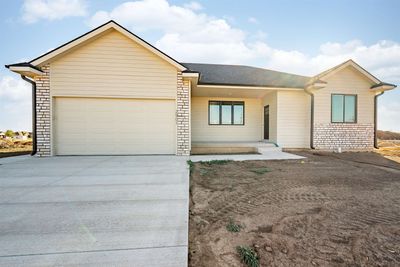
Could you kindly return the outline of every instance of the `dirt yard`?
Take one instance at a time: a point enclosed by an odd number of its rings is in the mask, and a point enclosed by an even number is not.
[[[372,152],[339,154],[316,152],[295,152],[308,158],[303,160],[281,161],[255,161],[206,164],[202,163],[195,163],[191,178],[191,194],[189,246],[190,266],[244,266],[237,254],[236,246],[248,246],[257,252],[261,266],[400,266],[400,164]],[[229,232],[226,226],[232,223],[239,226],[240,232]]]
[[[379,140],[379,145],[380,149],[376,151],[381,154],[385,157],[392,160],[397,162],[400,163],[400,140],[381,140],[380,142]]]
[[[0,140],[0,158],[7,157],[29,154],[30,154],[32,150],[32,140],[21,141],[7,140]]]

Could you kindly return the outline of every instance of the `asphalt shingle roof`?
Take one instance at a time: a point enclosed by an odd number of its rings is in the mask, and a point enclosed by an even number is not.
[[[239,65],[206,64],[196,63],[181,63],[188,68],[188,72],[200,72],[199,84],[225,85],[248,86],[276,87],[293,88],[304,88],[311,78],[309,77],[286,73],[261,68]]]

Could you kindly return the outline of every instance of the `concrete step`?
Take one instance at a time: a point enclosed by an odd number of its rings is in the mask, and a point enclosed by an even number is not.
[[[229,141],[223,142],[193,142],[191,151],[192,155],[219,154],[245,154],[262,153],[265,151],[281,151],[281,149],[274,144],[267,141],[251,142],[227,142]]]
[[[262,146],[257,148],[258,152],[262,154],[268,152],[275,152],[279,151],[278,152],[282,151],[282,148],[281,147],[271,146]]]

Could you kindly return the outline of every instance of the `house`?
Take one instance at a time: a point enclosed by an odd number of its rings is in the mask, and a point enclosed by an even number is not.
[[[285,148],[342,149],[372,149],[376,138],[377,98],[386,91],[394,89],[395,85],[383,82],[353,61],[349,60],[316,76],[310,77],[246,66],[187,63],[178,62],[112,20],[93,30],[55,49],[28,62],[6,65],[11,71],[21,74],[23,79],[32,84],[34,107],[34,149],[39,156],[63,155],[162,154],[190,155],[192,145],[204,143],[256,143],[262,141],[273,142]]]
[[[28,138],[28,134],[25,132],[21,131],[17,131],[16,133],[15,131],[15,134],[13,138],[17,140],[27,140]]]

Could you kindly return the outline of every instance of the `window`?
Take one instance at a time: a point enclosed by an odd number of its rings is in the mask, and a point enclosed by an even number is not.
[[[244,125],[244,102],[228,101],[209,101],[209,125]]]
[[[357,96],[355,95],[333,94],[331,100],[331,122],[336,123],[355,123],[357,118],[357,111],[356,113],[357,106]]]
[[[219,102],[209,102],[209,124],[220,124],[220,107]]]

